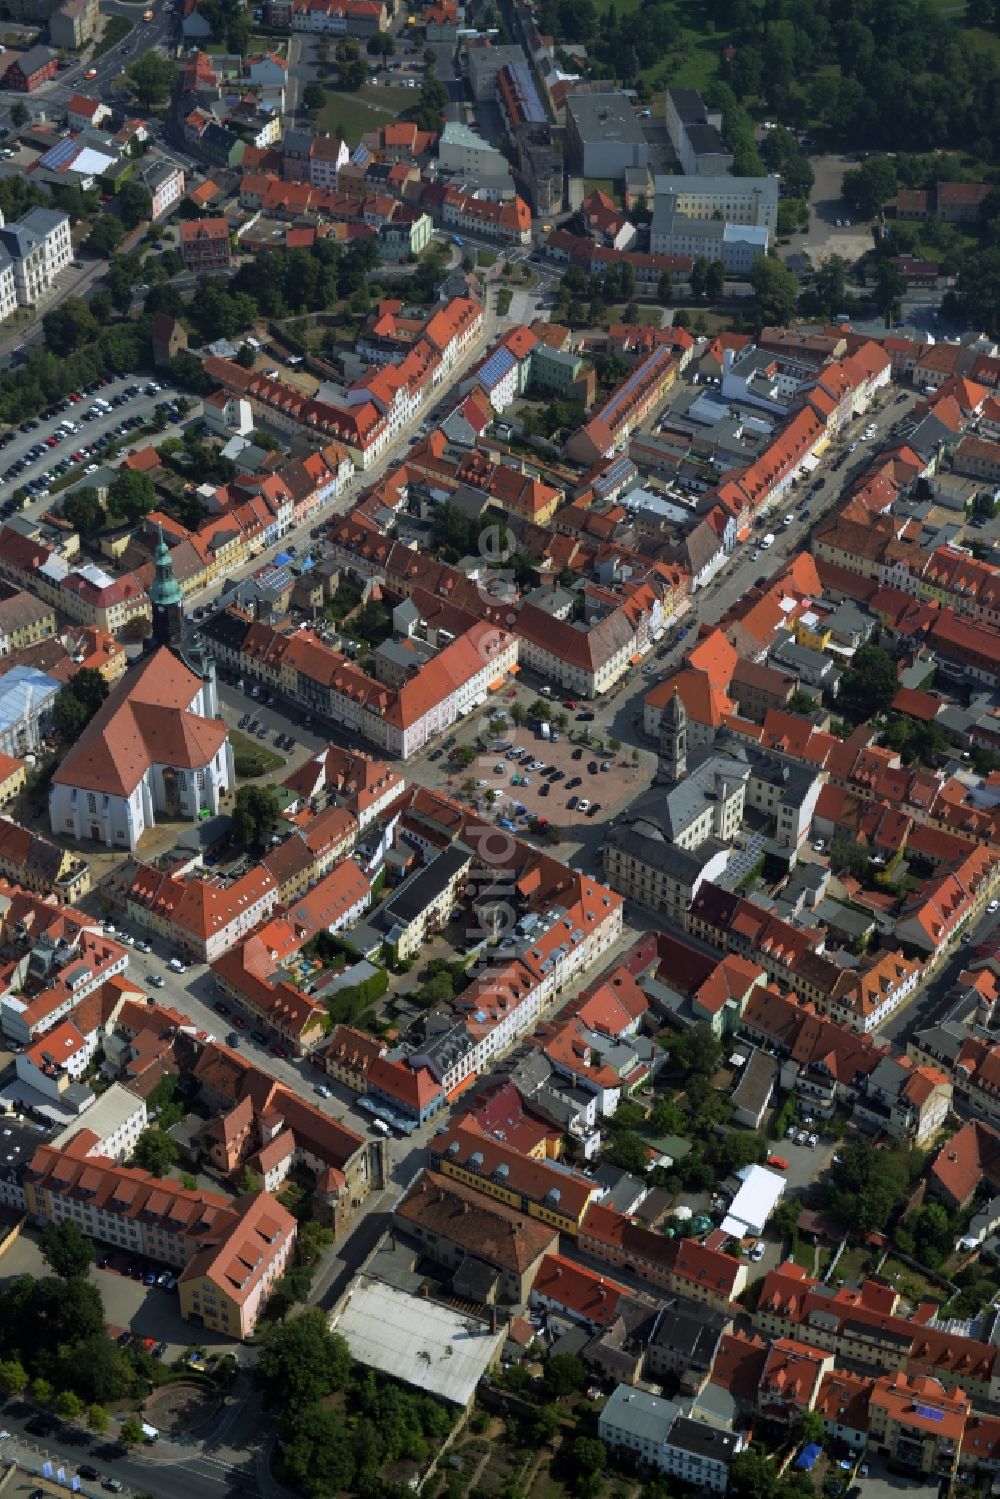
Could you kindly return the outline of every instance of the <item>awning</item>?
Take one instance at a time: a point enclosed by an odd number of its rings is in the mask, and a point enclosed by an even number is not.
[[[498,677],[488,684],[488,692],[494,692],[500,689],[504,683],[504,677]]]
[[[508,669],[508,674],[512,676],[519,674],[519,665],[515,663],[511,665]]]
[[[641,654],[637,653],[633,653],[630,658],[630,665],[636,665],[640,663],[642,659]]]

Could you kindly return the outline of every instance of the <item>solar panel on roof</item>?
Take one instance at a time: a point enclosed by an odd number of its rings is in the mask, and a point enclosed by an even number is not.
[[[60,141],[48,151],[42,159],[42,165],[48,169],[57,170],[67,164],[76,154],[80,148],[74,138],[67,138]]]
[[[917,1415],[929,1420],[940,1421],[943,1419],[943,1412],[939,1410],[926,1406],[917,1404],[914,1408]]]
[[[512,353],[505,347],[501,347],[490,356],[480,370],[479,377],[482,383],[487,386],[492,386],[507,374],[515,362]]]

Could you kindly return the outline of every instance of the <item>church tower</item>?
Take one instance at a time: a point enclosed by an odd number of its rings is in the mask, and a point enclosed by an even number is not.
[[[679,691],[676,687],[662,715],[660,729],[660,775],[674,785],[685,777],[687,769],[687,748],[688,718]]]
[[[150,591],[150,599],[152,607],[152,648],[166,646],[178,653],[181,649],[183,634],[183,609],[181,589],[175,578],[170,552],[167,546],[160,525],[154,554],[155,576]]]

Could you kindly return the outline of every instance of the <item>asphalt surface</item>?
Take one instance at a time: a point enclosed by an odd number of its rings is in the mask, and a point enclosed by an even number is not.
[[[52,472],[54,466],[106,435],[122,439],[129,446],[143,445],[148,439],[129,440],[130,434],[119,434],[116,430],[125,419],[141,418],[147,424],[154,416],[156,404],[180,394],[172,387],[163,383],[159,392],[148,396],[146,389],[152,377],[124,375],[88,394],[79,391],[80,402],[64,401],[50,418],[37,418],[38,426],[25,433],[18,427],[6,428],[11,437],[0,450],[0,473],[10,492]],[[94,409],[97,399],[111,401],[138,384],[142,392],[106,413],[85,421],[82,414]],[[57,501],[51,497],[32,498],[23,508],[25,514],[37,516]],[[73,465],[74,483],[85,478],[88,465],[101,464],[102,458],[99,452]],[[63,437],[51,448],[45,440],[55,435],[60,423],[69,419],[77,424],[78,432]],[[24,458],[28,464],[19,475],[7,476],[13,465]],[[45,454],[36,458],[30,457],[29,450],[39,444],[45,445]],[[177,428],[172,426],[167,431],[176,433]]]

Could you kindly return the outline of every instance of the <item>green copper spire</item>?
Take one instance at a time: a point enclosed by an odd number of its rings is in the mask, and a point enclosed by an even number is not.
[[[182,604],[182,591],[174,575],[170,551],[165,542],[161,524],[158,528],[158,539],[154,554],[155,576],[150,592],[150,601],[154,608],[165,609]]]

